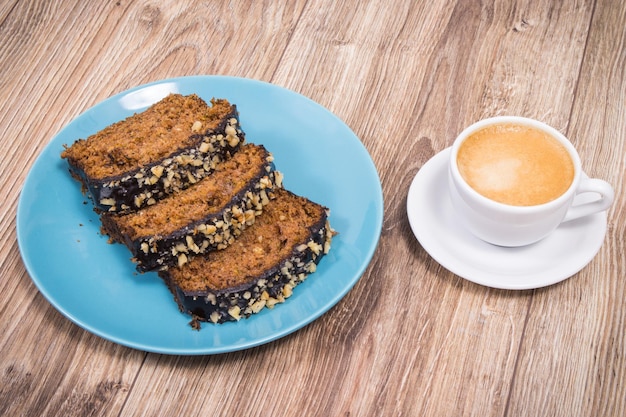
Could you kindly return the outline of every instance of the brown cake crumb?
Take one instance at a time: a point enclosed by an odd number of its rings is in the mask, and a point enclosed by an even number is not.
[[[189,147],[198,142],[199,138],[198,134],[215,128],[225,116],[232,112],[230,102],[222,99],[212,100],[212,106],[208,106],[206,102],[194,94],[186,96],[178,94],[171,94],[146,110],[111,125],[85,139],[79,139],[62,153],[62,157],[67,159],[91,178],[100,179],[121,175],[137,167],[152,163],[168,156],[177,149]]]
[[[182,310],[203,321],[221,322],[240,319],[283,301],[291,295],[294,287],[316,270],[317,262],[330,250],[330,243],[334,232],[327,221],[328,210],[324,207],[283,189],[277,189],[273,200],[256,220],[254,225],[243,231],[234,244],[223,250],[196,257],[181,267],[173,267],[158,273],[166,282]]]
[[[137,212],[121,215],[106,213],[101,216],[103,233],[108,234],[115,241],[127,244],[139,266],[142,271],[185,263],[189,257],[211,250],[224,248],[233,242],[242,229],[253,223],[270,199],[272,190],[282,186],[281,174],[273,171],[273,157],[262,145],[246,144],[228,160],[217,166],[213,174],[195,184]]]
[[[245,141],[245,136],[239,125],[237,108],[224,99],[213,99],[211,107],[196,95],[183,96],[179,94],[171,94],[144,111],[113,124],[86,139],[79,139],[61,153],[61,157],[67,159],[71,175],[79,181],[99,212],[126,213],[154,204],[161,199],[193,184],[208,175],[222,162],[236,152]]]
[[[262,146],[247,144],[241,150],[228,160],[218,166],[214,173],[196,184],[137,212],[119,216],[113,214],[104,216],[110,218],[117,224],[122,235],[135,239],[141,236],[158,235],[167,235],[174,231],[222,210],[242,190],[252,181],[267,174],[265,167],[268,165],[267,158],[271,156]]]
[[[260,275],[272,266],[277,264],[291,253],[295,245],[304,242],[310,233],[311,222],[321,218],[325,209],[321,206],[309,203],[307,199],[296,197],[279,191],[274,201],[265,208],[265,213],[256,220],[255,225],[239,237],[234,245],[229,249],[213,253],[209,256],[199,258],[182,268],[174,268],[169,275],[176,280],[176,284],[187,293],[198,293],[204,291],[221,291],[246,284],[253,278]]]

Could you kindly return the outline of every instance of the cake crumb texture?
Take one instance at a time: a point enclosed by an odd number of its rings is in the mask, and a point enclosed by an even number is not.
[[[178,149],[190,147],[197,143],[201,137],[200,133],[216,128],[222,119],[232,111],[232,107],[226,99],[214,99],[211,106],[195,94],[185,96],[178,94],[170,94],[144,111],[133,115],[109,126],[85,139],[80,139],[75,142],[62,153],[62,157],[67,159],[90,178],[101,179],[121,175],[138,167],[143,166],[167,157]]]
[[[282,174],[273,169],[273,157],[262,145],[246,144],[232,157],[218,166],[215,172],[192,186],[136,212],[123,215],[105,213],[101,215],[102,233],[110,236],[112,240],[125,244],[131,251],[138,270],[142,272],[184,264],[192,257],[213,250],[221,250],[232,244],[243,230],[254,223],[256,218],[273,197],[273,190],[282,187]]]
[[[173,194],[155,204],[144,208],[136,212],[124,215],[107,214],[103,216],[116,224],[120,234],[134,240],[142,236],[160,235],[164,236],[210,215],[218,213],[226,207],[233,199],[239,193],[254,180],[258,180],[267,174],[266,168],[271,163],[266,160],[271,157],[264,147],[252,144],[247,144],[229,159],[217,166],[214,172],[193,186]]]
[[[195,320],[219,323],[241,319],[283,302],[292,295],[295,287],[305,280],[308,275],[316,271],[318,262],[329,252],[334,231],[328,221],[329,209],[284,189],[277,189],[273,200],[268,204],[252,226],[243,231],[234,243],[222,251],[212,252],[194,258],[184,265],[160,271],[159,275],[165,280],[181,311],[191,315]]]
[[[183,267],[171,269],[170,275],[175,282],[184,292],[192,294],[207,291],[219,291],[243,285],[266,272],[270,268],[289,256],[297,245],[304,243],[311,233],[311,227],[325,216],[325,208],[306,199],[284,190],[276,190],[274,200],[266,206],[263,213],[256,219],[254,227],[248,229],[227,249],[196,258]]]

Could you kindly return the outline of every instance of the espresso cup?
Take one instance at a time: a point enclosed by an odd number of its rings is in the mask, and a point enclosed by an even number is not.
[[[461,132],[452,145],[449,164],[449,189],[453,207],[461,221],[474,236],[495,245],[513,247],[528,245],[539,241],[549,235],[562,223],[603,211],[609,208],[614,198],[613,188],[606,181],[588,178],[582,171],[580,157],[571,142],[557,130],[541,122],[527,118],[511,116],[501,116],[482,120],[471,125]],[[583,203],[574,202],[576,196],[583,193],[595,193]]]

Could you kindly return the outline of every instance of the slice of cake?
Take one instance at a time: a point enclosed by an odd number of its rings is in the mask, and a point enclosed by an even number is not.
[[[200,320],[218,323],[240,319],[283,301],[292,294],[292,290],[310,274],[316,270],[317,263],[329,250],[333,232],[328,221],[328,209],[284,189],[277,189],[273,200],[268,204],[252,226],[244,230],[234,243],[225,249],[194,258],[184,265],[159,272],[171,291],[181,311],[193,315],[192,326],[198,328]]]
[[[112,240],[126,245],[132,254],[138,270],[142,272],[186,263],[191,257],[213,250],[225,249],[248,226],[252,224],[272,198],[275,189],[282,187],[282,174],[274,170],[273,157],[263,146],[249,143],[241,146],[240,150],[227,160],[216,167],[213,173],[188,188],[181,190],[154,204],[124,215],[105,213],[101,215],[102,232],[110,236]]]
[[[61,157],[67,160],[72,176],[79,180],[92,199],[96,210],[103,212],[130,212],[149,205],[200,180],[212,172],[218,164],[235,152],[246,139],[240,128],[236,106],[223,99],[213,99],[210,106],[195,94],[190,95],[170,94],[146,110],[111,125],[85,139],[79,139],[61,153]]]

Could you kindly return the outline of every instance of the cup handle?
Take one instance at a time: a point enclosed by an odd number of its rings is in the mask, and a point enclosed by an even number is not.
[[[614,199],[614,191],[611,185],[604,180],[589,178],[582,178],[577,191],[577,195],[584,193],[596,193],[601,196],[597,199],[590,202],[574,205],[569,208],[563,221],[565,222],[606,210],[612,203]]]

